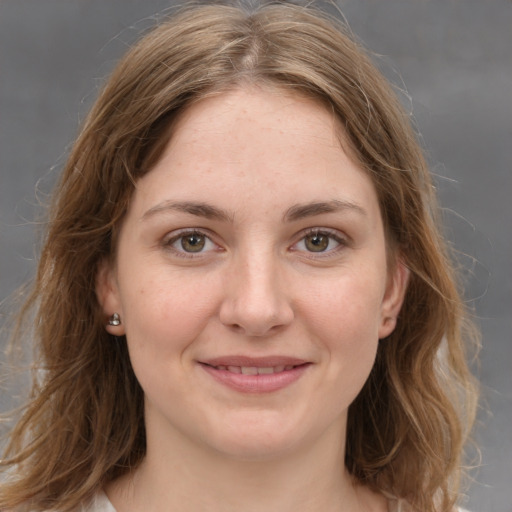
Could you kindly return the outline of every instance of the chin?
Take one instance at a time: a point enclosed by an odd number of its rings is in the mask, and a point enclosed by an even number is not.
[[[218,435],[210,436],[205,441],[218,452],[232,459],[248,461],[266,461],[280,458],[298,451],[304,446],[312,442],[315,433],[302,430],[295,425],[288,425],[280,418],[265,417],[259,412],[256,418],[251,418],[250,422],[246,417],[243,421],[232,421],[227,428],[218,429]]]
[[[289,440],[277,439],[270,440],[263,437],[258,437],[254,437],[235,440],[231,439],[227,442],[214,447],[219,454],[230,459],[249,462],[270,461],[282,458],[296,451],[296,445]]]

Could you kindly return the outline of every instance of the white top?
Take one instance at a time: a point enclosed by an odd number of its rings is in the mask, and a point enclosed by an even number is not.
[[[96,494],[92,501],[86,506],[82,506],[78,512],[117,512],[113,506],[104,492],[100,490],[100,492]]]
[[[106,495],[102,490],[94,498],[87,507],[83,506],[79,512],[117,512],[113,506]],[[402,507],[400,501],[394,501],[390,503],[390,512],[402,512]],[[464,509],[460,508],[459,507],[458,512],[469,512]]]

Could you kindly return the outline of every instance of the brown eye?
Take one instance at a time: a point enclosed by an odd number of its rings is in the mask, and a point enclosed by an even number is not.
[[[206,237],[199,233],[193,233],[188,235],[180,237],[181,243],[181,247],[184,251],[192,253],[196,253],[201,251],[204,249],[206,242]]]
[[[329,246],[330,238],[328,235],[320,233],[311,233],[304,238],[305,246],[308,251],[315,252],[322,252],[326,250]]]
[[[193,258],[198,258],[200,259],[208,253],[217,252],[221,250],[221,248],[213,242],[209,235],[200,231],[184,229],[170,233],[162,241],[163,248],[169,251],[173,256],[177,256]]]

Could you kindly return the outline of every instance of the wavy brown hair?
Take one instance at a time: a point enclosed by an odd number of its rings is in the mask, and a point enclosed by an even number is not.
[[[21,314],[20,325],[35,314],[36,371],[31,397],[11,435],[2,465],[11,476],[0,487],[0,509],[71,510],[108,482],[138,466],[145,453],[143,394],[130,365],[125,339],[112,337],[104,330],[106,320],[95,295],[95,280],[100,261],[115,257],[116,233],[126,211],[137,180],[152,168],[166,146],[173,121],[194,101],[246,84],[275,87],[321,101],[341,122],[353,156],[372,179],[378,195],[390,252],[401,257],[411,272],[407,295],[394,333],[381,342],[371,376],[349,410],[346,459],[348,469],[360,482],[388,495],[405,499],[415,511],[450,511],[457,499],[462,449],[474,416],[475,388],[466,363],[465,309],[438,224],[434,190],[425,160],[409,119],[390,87],[361,47],[340,23],[312,9],[279,2],[251,10],[225,5],[192,6],[164,21],[136,44],[118,65],[90,113],[75,144],[55,192],[34,288]]]

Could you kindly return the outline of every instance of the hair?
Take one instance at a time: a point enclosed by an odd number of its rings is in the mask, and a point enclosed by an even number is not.
[[[32,394],[12,432],[2,464],[10,476],[0,487],[0,509],[71,510],[108,482],[136,468],[145,455],[144,396],[131,367],[125,339],[112,336],[105,331],[105,318],[94,291],[99,262],[115,258],[116,235],[138,180],[158,161],[168,140],[173,122],[192,102],[245,85],[276,88],[326,104],[339,120],[354,159],[371,178],[377,192],[389,248],[407,265],[411,277],[395,331],[379,344],[376,362],[366,383],[349,410],[345,464],[356,480],[382,493],[406,500],[414,511],[450,511],[458,498],[462,452],[474,417],[476,389],[467,365],[468,318],[444,239],[440,233],[435,190],[416,135],[393,90],[343,24],[310,7],[275,2],[252,9],[218,4],[189,7],[166,19],[141,40],[122,58],[92,109],[73,148],[53,197],[35,285],[22,311],[19,325],[33,314],[37,353]]]

